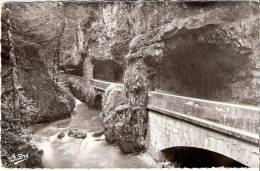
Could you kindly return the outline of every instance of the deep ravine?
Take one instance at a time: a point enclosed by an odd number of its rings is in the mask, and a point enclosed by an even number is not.
[[[36,144],[39,148],[43,150],[43,157],[42,155],[43,166],[46,168],[149,168],[156,167],[156,163],[147,153],[135,154],[125,154],[121,153],[117,146],[110,144],[105,141],[104,135],[97,137],[92,137],[93,132],[102,126],[100,122],[97,117],[100,111],[96,110],[90,109],[83,103],[76,99],[76,106],[72,114],[71,118],[54,122],[51,123],[39,129],[35,132],[33,136],[32,143]],[[64,130],[70,127],[76,127],[82,129],[87,132],[87,137],[84,139],[80,139],[72,137],[66,136],[61,139],[58,138],[57,135]]]

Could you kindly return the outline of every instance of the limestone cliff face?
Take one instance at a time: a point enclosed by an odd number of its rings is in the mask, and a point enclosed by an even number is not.
[[[144,65],[157,73],[154,78],[152,87],[165,91],[171,92],[175,94],[199,98],[235,103],[257,105],[259,101],[259,95],[257,95],[256,82],[256,77],[255,73],[259,70],[259,51],[257,47],[259,44],[257,26],[259,15],[259,9],[257,4],[243,3],[220,4],[216,3],[202,4],[198,6],[194,4],[185,3],[184,6],[190,14],[180,13],[180,17],[176,16],[169,22],[167,22],[145,34],[137,36],[130,42],[130,51],[127,57],[130,66],[136,63],[131,61],[143,59]],[[236,11],[240,8],[238,15]],[[175,6],[175,3],[169,5]],[[167,16],[166,14],[161,16]]]
[[[125,70],[128,71],[135,62],[139,63],[142,58],[150,73],[155,76],[153,83],[154,88],[180,95],[235,103],[256,105],[259,99],[256,93],[256,73],[259,69],[259,47],[258,35],[259,11],[259,4],[253,2],[229,3],[221,3],[213,2],[203,3],[137,2],[128,3],[120,2],[101,4],[94,11],[92,22],[85,29],[85,35],[89,38],[87,42],[87,56],[91,59],[94,69],[94,77],[100,78],[111,81],[120,81],[120,79],[114,79],[110,78],[112,74],[106,71],[112,71],[119,66]],[[115,75],[121,75],[114,71]],[[124,74],[126,79],[128,74]],[[117,66],[111,63],[117,63]]]
[[[128,146],[126,152],[139,151],[145,147],[145,140],[147,117],[146,105],[147,101],[147,94],[149,90],[161,91],[179,95],[212,100],[256,106],[260,104],[259,85],[260,58],[259,25],[259,19],[260,13],[259,4],[255,2],[229,2],[225,3],[211,2],[139,2],[123,2],[103,3],[86,5],[90,10],[89,14],[81,24],[84,35],[84,51],[83,55],[85,60],[84,71],[86,81],[93,78],[116,82],[124,82],[126,96],[125,115],[130,118],[131,122],[127,123],[122,122],[124,126],[122,128],[123,133],[118,142],[120,146]],[[89,90],[89,99],[94,98],[95,94],[91,88],[91,84],[87,84]]]
[[[39,51],[39,47],[35,44],[20,38],[13,31],[14,26],[10,16],[11,13],[10,6],[5,5],[2,9],[3,11],[1,21],[2,21],[1,44],[1,119],[1,160],[3,167],[20,168],[30,168],[43,167],[41,159],[42,151],[30,142],[31,138],[33,124],[62,119],[69,116],[75,105],[74,99],[70,96],[56,83],[49,76],[40,58]]]
[[[74,98],[70,95],[67,92],[51,79],[44,67],[42,61],[39,60],[39,49],[33,45],[26,45],[23,49],[17,52],[17,55],[19,55],[21,60],[17,65],[17,69],[18,83],[20,87],[20,91],[26,98],[31,100],[35,109],[35,113],[27,117],[31,118],[28,124],[42,123],[50,121],[54,121],[58,119],[62,119],[70,116],[70,114],[74,108],[75,104]],[[6,92],[10,88],[11,82],[8,77],[2,77],[2,92]],[[8,73],[4,64],[2,67],[3,75]]]
[[[24,48],[24,52],[20,54],[18,53],[20,57],[23,57],[21,62],[17,63],[16,69],[18,88],[19,103],[17,110],[20,112],[14,113],[13,109],[12,88],[12,81],[11,79],[9,65],[3,64],[1,76],[2,80],[1,92],[2,92],[1,100],[2,124],[1,122],[2,138],[1,144],[2,150],[1,159],[3,163],[4,167],[32,168],[42,167],[41,154],[43,153],[30,142],[32,129],[32,125],[42,123],[63,119],[69,117],[74,108],[75,104],[74,98],[67,93],[67,92],[51,79],[44,67],[42,61],[39,60],[37,47],[28,45]],[[10,156],[20,154],[29,155],[29,159],[19,164],[14,164],[10,158]],[[6,47],[1,46],[4,51]]]

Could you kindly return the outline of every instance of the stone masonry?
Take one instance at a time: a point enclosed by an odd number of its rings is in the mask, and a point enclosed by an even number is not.
[[[258,134],[254,132],[255,128],[250,131],[243,130],[243,128],[238,129],[231,126],[224,125],[223,123],[217,123],[194,115],[181,113],[170,110],[169,111],[170,105],[164,105],[165,99],[170,98],[161,96],[159,100],[150,94],[154,93],[150,92],[148,110],[149,121],[148,122],[148,151],[152,156],[158,160],[163,160],[163,155],[162,150],[173,147],[182,146],[200,148],[212,151],[223,155],[233,159],[249,167],[259,167],[259,139]],[[179,100],[184,100],[185,97],[172,98],[169,100],[173,103]],[[246,114],[254,113],[253,109],[248,109]],[[152,104],[152,100],[157,100],[157,103]],[[242,105],[240,109],[236,106],[237,111],[241,110]],[[255,120],[260,119],[256,117]],[[217,105],[216,101],[215,108]]]

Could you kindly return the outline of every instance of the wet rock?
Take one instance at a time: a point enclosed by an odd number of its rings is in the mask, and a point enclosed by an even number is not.
[[[61,139],[65,136],[64,132],[60,132],[62,133],[59,133],[57,137],[60,139]]]
[[[105,129],[101,128],[99,129],[92,134],[92,137],[98,137],[104,134],[104,130]]]
[[[68,136],[72,137],[77,138],[83,139],[87,137],[87,133],[84,133],[86,132],[78,128],[70,128],[68,131]]]
[[[122,152],[127,154],[130,153],[140,152],[144,151],[144,149],[145,147],[141,145],[136,143],[135,139],[134,139],[130,137],[125,138],[127,137],[123,138],[125,139],[120,139],[118,143],[119,147],[119,148]],[[130,138],[129,140],[127,139]],[[130,135],[129,133],[128,135]]]

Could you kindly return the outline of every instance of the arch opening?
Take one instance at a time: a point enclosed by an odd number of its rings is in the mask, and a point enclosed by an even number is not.
[[[119,64],[113,61],[109,60],[93,60],[92,62],[94,67],[93,70],[93,75],[94,79],[97,79],[105,81],[121,83],[123,82],[123,78],[124,68]]]
[[[70,64],[64,65],[59,66],[58,70],[64,71],[66,74],[74,75],[77,76],[82,77],[84,76],[83,71],[83,61],[81,60],[78,65],[74,65]]]
[[[173,162],[176,167],[185,168],[202,168],[221,167],[234,167],[241,168],[248,167],[241,163],[221,154],[211,151],[204,149],[192,147],[177,146],[179,147],[173,147],[162,150],[163,155],[167,161]]]
[[[246,99],[243,95],[246,87],[250,85],[249,83],[251,76],[248,70],[249,59],[247,55],[238,53],[228,47],[224,47],[217,44],[205,42],[182,40],[175,40],[181,44],[175,44],[171,41],[165,43],[168,48],[165,56],[163,57],[162,62],[158,69],[158,72],[155,78],[155,90],[166,93],[203,99],[226,102],[250,104],[250,100]]]

